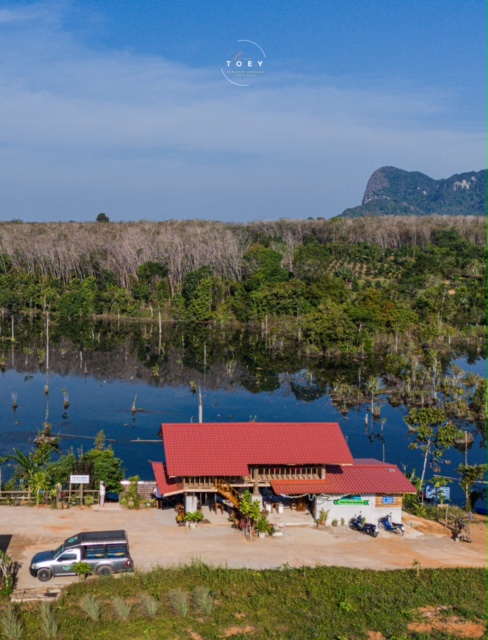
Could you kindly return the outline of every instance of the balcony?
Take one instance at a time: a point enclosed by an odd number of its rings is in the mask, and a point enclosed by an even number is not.
[[[255,480],[262,482],[268,482],[278,480],[319,480],[325,477],[323,469],[321,466],[304,466],[298,467],[287,466],[283,467],[254,467],[251,472],[251,477]]]
[[[216,477],[214,476],[198,476],[194,477],[185,477],[183,481],[184,490],[197,491],[211,491],[216,489],[215,485]],[[248,482],[248,479],[243,477],[226,477],[225,480],[228,484],[234,485],[235,484],[239,485]]]

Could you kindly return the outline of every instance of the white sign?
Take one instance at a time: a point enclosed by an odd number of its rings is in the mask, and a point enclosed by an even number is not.
[[[425,495],[426,499],[433,500],[442,498],[446,500],[450,500],[450,487],[442,486],[444,487],[435,487],[427,485],[425,489]]]
[[[89,484],[90,480],[90,479],[89,475],[70,475],[70,484]]]

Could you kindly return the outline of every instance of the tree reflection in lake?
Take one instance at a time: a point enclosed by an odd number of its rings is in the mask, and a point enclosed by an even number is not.
[[[49,380],[46,371],[46,327],[43,320],[24,318],[15,320],[15,340],[12,344],[8,318],[0,323],[0,364],[3,372],[0,384],[0,456],[12,453],[14,446],[27,453],[46,419],[46,399],[49,403],[49,419],[53,436],[61,433],[61,449],[93,446],[91,440],[102,428],[123,461],[129,475],[138,474],[145,479],[153,477],[147,460],[161,460],[163,453],[160,443],[133,444],[132,439],[155,440],[161,422],[198,421],[198,400],[192,389],[203,388],[204,421],[339,421],[355,457],[373,457],[419,469],[420,454],[408,448],[408,431],[403,419],[408,407],[451,402],[452,418],[473,436],[468,454],[470,463],[483,462],[487,420],[483,418],[483,385],[477,375],[465,376],[469,372],[486,377],[486,349],[482,343],[459,344],[448,353],[427,348],[421,353],[395,353],[389,348],[356,356],[306,357],[304,346],[289,340],[270,337],[269,332],[242,327],[162,324],[160,333],[157,323],[90,321],[63,323],[50,321]],[[447,452],[452,472],[464,461],[464,449],[460,446]],[[63,408],[63,390],[69,390],[69,412]],[[463,371],[448,369],[456,358]],[[12,412],[12,394],[16,394],[18,408]],[[136,411],[131,410],[137,395]],[[368,428],[364,429],[366,415]]]

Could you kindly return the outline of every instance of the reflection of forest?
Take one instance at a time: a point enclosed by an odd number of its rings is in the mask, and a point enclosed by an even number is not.
[[[401,345],[395,354],[387,343],[362,357],[337,354],[333,357],[310,358],[305,355],[298,344],[290,340],[274,340],[264,331],[229,326],[162,324],[160,335],[157,323],[85,321],[77,322],[52,323],[50,332],[49,371],[64,376],[90,376],[100,380],[140,380],[154,386],[187,386],[195,391],[199,385],[214,391],[242,387],[253,393],[282,389],[302,401],[309,402],[328,394],[336,406],[345,413],[352,407],[367,403],[373,414],[381,411],[381,396],[386,397],[391,404],[412,406],[444,406],[450,416],[460,424],[469,419],[481,423],[486,416],[486,381],[452,366],[452,359],[465,352],[472,361],[486,356],[486,345],[481,340],[452,344],[449,353],[427,348],[423,351],[413,350],[410,345]],[[15,341],[13,345],[4,339],[0,344],[0,364],[3,369],[12,368],[26,375],[45,371],[46,351],[45,327],[42,321],[24,318],[15,326]],[[4,322],[0,326],[2,336],[8,336],[10,325]]]
[[[105,380],[126,380],[137,379],[154,386],[188,386],[195,389],[200,385],[212,390],[242,387],[254,394],[286,387],[298,400],[311,401],[323,396],[338,385],[338,381],[353,385],[361,381],[357,367],[366,376],[381,376],[381,361],[375,357],[366,358],[360,363],[344,356],[332,358],[308,358],[293,341],[271,341],[264,333],[243,328],[216,327],[208,325],[187,326],[164,323],[160,337],[157,323],[84,321],[61,324],[52,323],[50,331],[49,371],[60,375],[89,376]],[[12,368],[27,375],[45,371],[46,349],[45,327],[41,322],[23,318],[15,327],[15,342],[13,346],[7,338],[0,342],[0,363],[4,369]],[[10,325],[4,321],[0,327],[2,336],[9,336]]]
[[[276,335],[277,325],[254,328],[234,325],[162,323],[160,334],[158,322],[127,322],[86,320],[77,322],[51,321],[49,335],[49,373],[67,377],[90,378],[100,381],[138,381],[154,387],[183,388],[185,397],[200,386],[209,391],[227,393],[233,390],[245,389],[252,394],[279,391],[276,397],[294,399],[298,404],[312,403],[325,396],[345,417],[361,413],[360,421],[364,420],[364,445],[373,447],[378,458],[385,459],[394,452],[414,447],[426,460],[416,467],[439,473],[443,468],[443,451],[455,448],[462,455],[471,451],[469,461],[483,459],[481,448],[486,448],[486,379],[457,367],[455,360],[464,354],[470,364],[486,355],[486,345],[481,335],[463,342],[453,339],[447,350],[441,350],[442,343],[421,346],[401,339],[397,344],[389,336],[377,340],[373,351],[348,355],[336,351],[320,357],[312,357],[297,340]],[[46,373],[47,345],[45,320],[21,316],[14,325],[15,341],[11,342],[11,320],[0,322],[0,370],[13,369],[27,377]],[[427,447],[421,432],[424,428],[439,432]],[[43,434],[51,435],[48,402]],[[251,420],[254,408],[262,399],[247,398]],[[66,435],[68,415],[66,410],[59,431]],[[123,426],[136,426],[135,407],[131,423]],[[293,416],[287,414],[276,418],[293,420]],[[387,404],[401,408],[393,413]],[[437,421],[434,426],[428,424],[433,415]],[[351,431],[350,436],[358,439],[358,432]],[[449,465],[451,456],[446,456],[445,463]],[[18,438],[15,426],[13,436]]]
[[[325,394],[328,387],[324,376],[326,371],[333,377],[339,375],[354,378],[353,363],[344,358],[339,360],[309,359],[292,345],[278,351],[269,345],[261,333],[239,328],[223,329],[205,326],[182,327],[172,324],[163,324],[161,338],[156,324],[141,323],[91,322],[52,325],[49,355],[49,372],[64,376],[89,376],[105,380],[126,380],[137,379],[155,386],[173,386],[184,385],[195,388],[200,385],[215,390],[241,386],[256,393],[278,389],[284,381],[283,374],[290,377],[290,390],[300,399],[314,399]],[[0,344],[0,360],[4,369],[12,368],[22,373],[29,374],[45,371],[45,329],[39,321],[24,321],[16,327],[16,337],[14,347],[7,340]],[[3,323],[2,336],[8,335],[9,327]],[[301,375],[308,367],[317,373]]]

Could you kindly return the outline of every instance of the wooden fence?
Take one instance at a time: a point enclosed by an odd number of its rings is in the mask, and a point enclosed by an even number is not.
[[[0,505],[30,505],[34,504],[51,505],[61,508],[65,506],[82,504],[88,506],[99,503],[99,490],[80,489],[80,485],[69,485],[68,489],[62,490],[58,498],[49,491],[40,492],[39,499],[30,489],[8,491],[6,490],[0,490]],[[138,494],[145,500],[149,500],[157,487],[155,481],[140,481],[138,484]],[[130,482],[124,479],[121,483],[124,490],[128,489]]]

